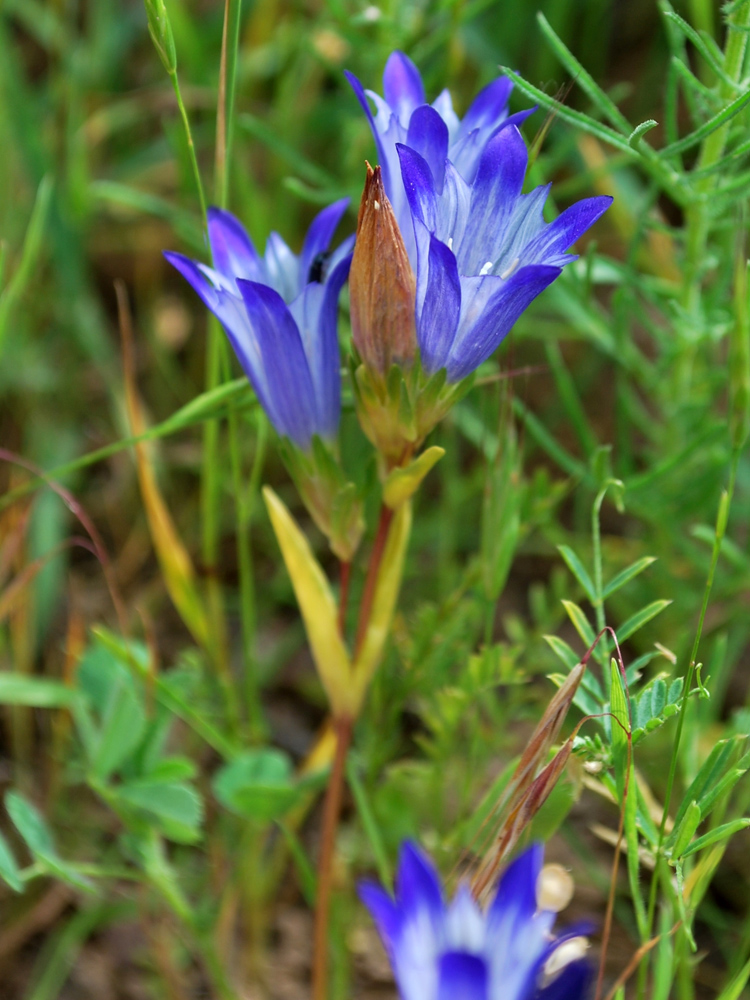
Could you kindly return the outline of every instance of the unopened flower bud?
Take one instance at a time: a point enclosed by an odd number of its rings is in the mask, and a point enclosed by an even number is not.
[[[416,283],[399,227],[383,186],[380,167],[374,169],[367,163],[367,177],[359,211],[357,234],[349,281],[353,342],[366,367],[384,376],[393,364],[409,366],[416,353],[415,303]]]

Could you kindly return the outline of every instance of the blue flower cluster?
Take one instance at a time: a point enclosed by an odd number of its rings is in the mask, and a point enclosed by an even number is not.
[[[548,225],[541,215],[549,187],[522,194],[528,154],[518,127],[531,111],[508,115],[511,82],[498,78],[479,94],[461,121],[446,90],[428,105],[419,71],[405,55],[395,51],[388,60],[383,79],[384,96],[365,90],[354,76],[346,74],[366,114],[375,137],[385,191],[393,209],[416,280],[415,324],[422,368],[429,376],[445,368],[448,384],[463,380],[493,353],[528,304],[559,276],[564,265],[577,258],[565,252],[608,208],[609,196],[581,200]],[[334,440],[340,416],[340,363],[337,334],[337,302],[351,262],[351,238],[330,253],[331,238],[348,202],[340,200],[319,214],[312,225],[299,257],[273,232],[261,258],[240,222],[227,212],[212,208],[208,219],[213,268],[174,253],[165,254],[220,320],[247,375],[277,431],[304,452],[310,450],[313,436]]]
[[[567,963],[554,961],[566,942],[581,935],[580,927],[555,938],[551,933],[555,913],[537,908],[537,888],[543,853],[540,844],[529,849],[507,869],[486,912],[482,912],[464,884],[451,902],[446,904],[437,874],[429,860],[411,843],[402,846],[394,899],[376,885],[362,884],[359,895],[370,910],[387,950],[402,1000],[584,1000],[592,976],[588,961],[577,956]]]

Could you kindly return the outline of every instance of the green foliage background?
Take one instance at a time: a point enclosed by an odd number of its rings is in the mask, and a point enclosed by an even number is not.
[[[402,47],[422,69],[429,97],[448,85],[459,113],[501,65],[519,74],[512,108],[540,105],[524,131],[536,154],[528,184],[552,182],[555,209],[594,192],[614,194],[616,203],[560,280],[527,312],[493,362],[430,440],[447,450],[418,499],[405,586],[388,659],[374,683],[349,767],[350,806],[340,840],[332,996],[351,996],[362,976],[347,949],[356,877],[369,870],[388,882],[400,840],[418,836],[447,871],[471,842],[554,689],[605,624],[616,629],[628,670],[635,771],[623,751],[623,729],[606,718],[583,725],[572,764],[534,832],[557,843],[602,916],[612,849],[590,835],[591,824],[617,828],[617,801],[631,773],[626,820],[628,859],[614,913],[628,946],[616,949],[607,972],[612,983],[640,944],[664,935],[630,988],[653,997],[741,996],[750,971],[746,785],[750,480],[747,452],[750,353],[745,243],[749,158],[748,3],[582,0],[526,0],[425,0],[419,3],[279,2],[229,4],[239,21],[231,153],[226,174],[214,164],[223,3],[166,0],[180,87],[208,200],[225,198],[261,246],[273,227],[296,249],[317,206],[348,194],[356,207],[372,138],[341,71],[347,67],[376,91],[388,52]],[[83,944],[108,924],[168,914],[164,950],[144,948],[148,989],[162,997],[174,972],[229,998],[240,982],[267,984],[271,927],[278,909],[311,897],[319,774],[295,774],[326,714],[290,589],[258,493],[270,481],[292,507],[297,503],[251,392],[209,333],[205,313],[160,256],[164,247],[204,253],[193,166],[172,83],[149,37],[145,6],[124,0],[3,0],[0,11],[0,447],[39,466],[72,492],[102,534],[125,605],[130,641],[124,639],[97,561],[65,541],[82,531],[61,498],[7,461],[0,472],[0,692],[6,802],[0,870],[8,885],[2,929],[20,921],[52,878],[70,885],[75,903],[49,936],[17,994],[35,1000],[57,997]],[[172,606],[154,553],[131,454],[113,281],[124,280],[135,316],[137,384],[147,413],[160,487],[180,536],[197,566],[201,612],[229,651],[222,673]],[[628,699],[608,665],[612,642],[603,640],[570,717],[610,711],[629,728]],[[377,503],[376,479],[348,400],[343,433],[347,460]],[[45,567],[29,581],[21,576],[39,558]]]

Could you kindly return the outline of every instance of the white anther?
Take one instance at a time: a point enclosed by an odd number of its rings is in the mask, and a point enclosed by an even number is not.
[[[482,267],[479,272],[479,276],[485,276],[489,274],[492,269],[493,265],[493,261],[489,260]]]
[[[508,278],[514,271],[520,262],[520,258],[516,258],[509,266],[500,276],[503,280]]]
[[[448,237],[446,245],[447,245],[448,249],[452,250],[453,248],[453,237],[451,236],[449,237]]]
[[[551,953],[543,968],[543,985],[547,985],[557,974],[571,963],[584,957],[589,947],[589,942],[585,937],[579,936],[566,941]]]
[[[374,200],[373,205],[374,203],[374,208],[376,211],[380,209],[380,204],[378,200]]]

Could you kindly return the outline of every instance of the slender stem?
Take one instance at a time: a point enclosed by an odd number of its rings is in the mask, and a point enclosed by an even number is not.
[[[709,196],[716,179],[713,175],[697,179],[695,186],[695,198],[687,213],[688,235],[683,287],[683,305],[690,309],[695,308],[700,300],[701,286],[697,279],[705,259],[705,251],[710,229],[710,215],[711,209]],[[727,35],[725,47],[724,68],[728,77],[735,81],[741,79],[747,42],[747,28],[750,23],[750,3],[744,3],[727,20]],[[705,170],[715,165],[722,157],[732,123],[728,122],[704,139],[695,170]],[[721,82],[720,93],[728,102],[736,93],[728,82]]]
[[[351,719],[341,718],[334,721],[336,737],[336,749],[324,805],[319,862],[315,916],[312,984],[312,1000],[327,1000],[328,970],[328,935],[335,842],[340,813],[347,754],[351,741],[353,724]]]
[[[620,813],[618,829],[614,855],[613,866],[604,924],[602,935],[601,954],[595,992],[595,1000],[600,1000],[602,991],[606,957],[611,932],[620,856],[620,846],[622,842],[625,819],[627,786],[623,795],[623,801]],[[630,771],[630,749],[629,747],[628,762],[628,784]]]
[[[185,133],[191,165],[196,186],[204,226],[206,225],[207,215],[207,209],[203,185],[202,181],[188,115],[182,96],[176,68],[169,73],[175,94]]]
[[[351,569],[351,562],[340,561],[340,592],[338,614],[338,624],[341,637],[345,638],[346,615],[348,604]]]
[[[360,606],[358,625],[355,644],[354,659],[356,659],[360,651],[366,635],[373,603],[379,570],[388,536],[388,532],[393,515],[393,510],[382,504],[379,520],[371,554]]]

